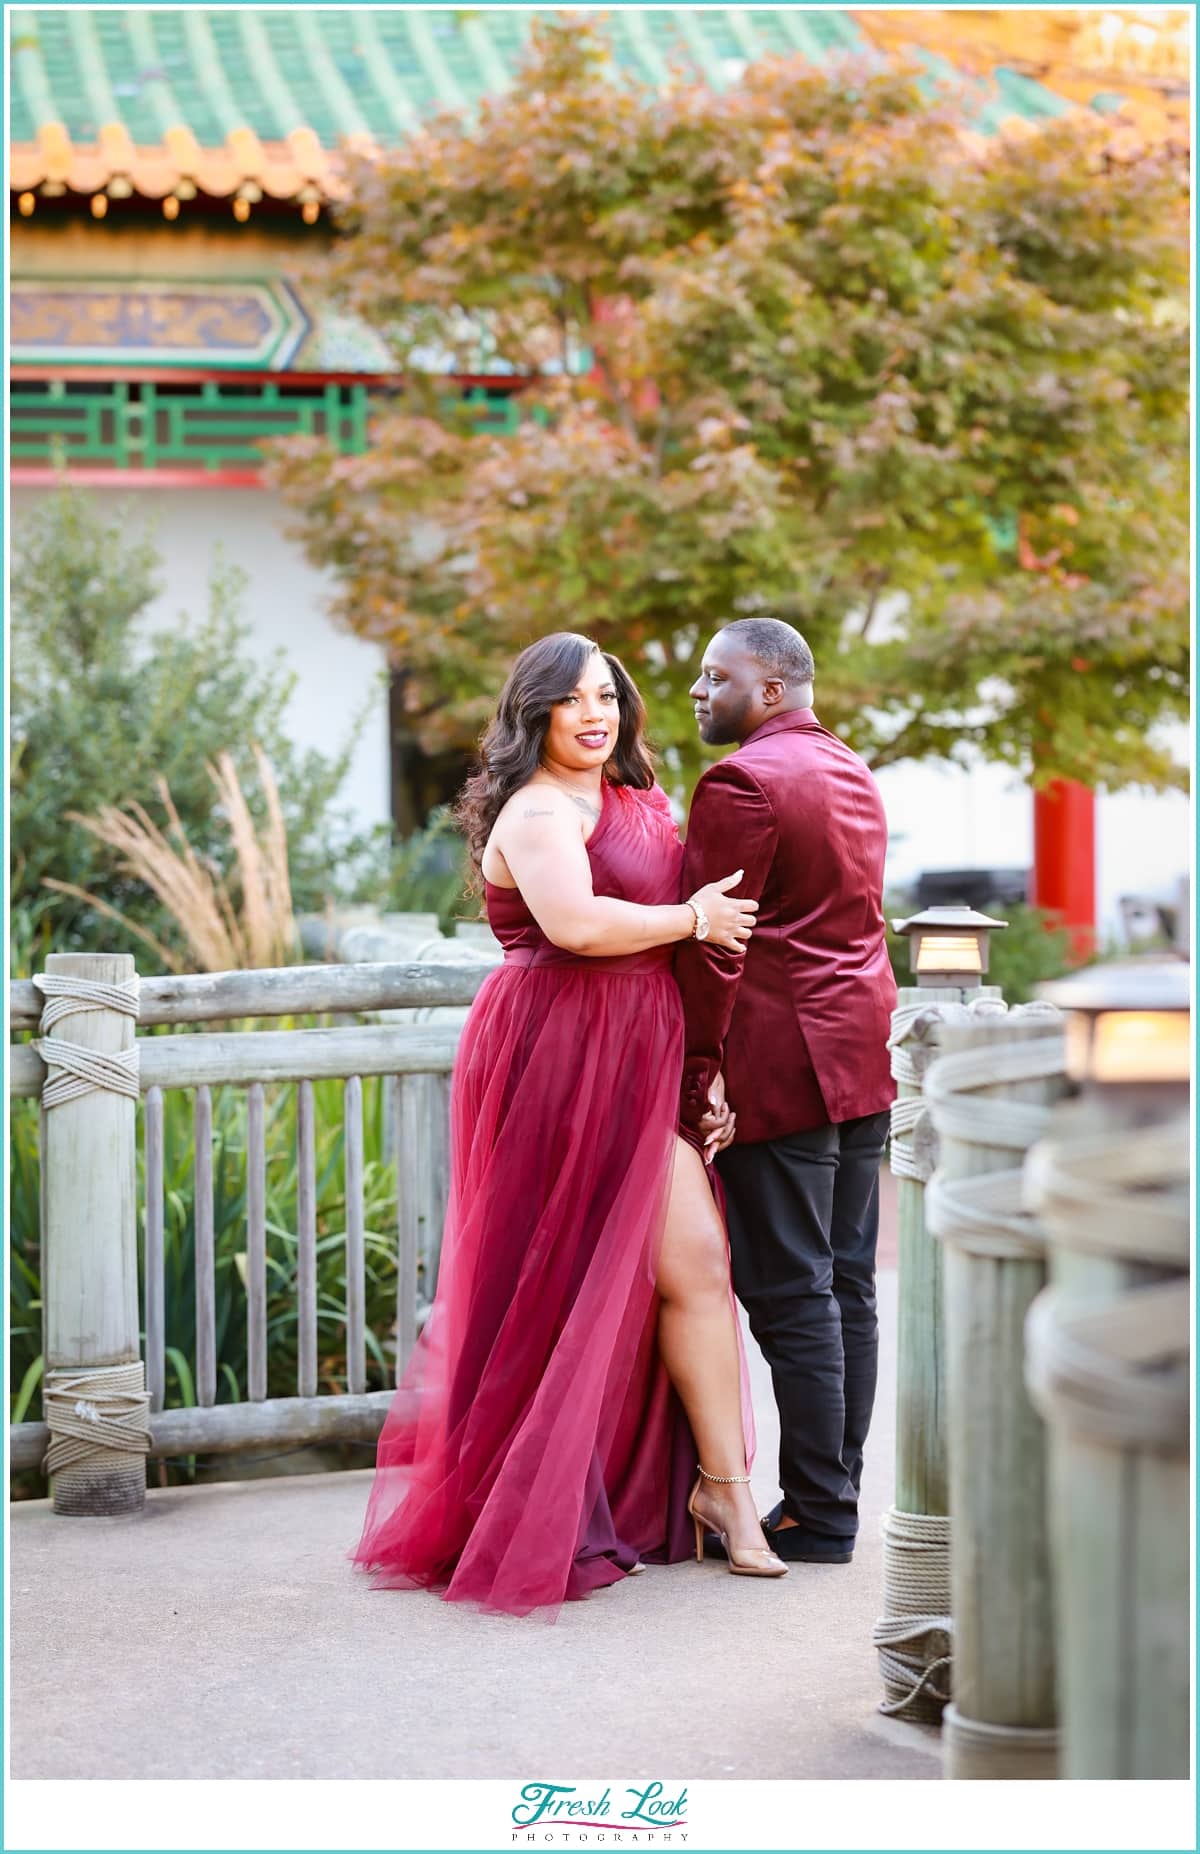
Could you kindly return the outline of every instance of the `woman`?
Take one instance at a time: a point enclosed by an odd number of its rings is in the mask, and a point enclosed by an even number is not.
[[[672,946],[700,930],[731,951],[744,952],[757,904],[731,898],[741,871],[680,902],[681,846],[643,738],[645,707],[623,666],[584,637],[557,633],[525,649],[512,669],[459,809],[493,929],[505,948],[504,964],[482,986],[463,1032],[451,1096],[452,1180],[436,1302],[379,1440],[378,1470],[356,1559],[385,1586],[438,1588],[445,1597],[519,1615],[620,1580],[645,1558],[667,1561],[687,1555],[690,1514],[698,1557],[706,1526],[722,1535],[733,1571],[780,1576],[787,1567],[766,1548],[749,1492],[739,1347],[723,1230],[699,1154],[675,1133],[682,1060],[682,1009],[672,974]]]

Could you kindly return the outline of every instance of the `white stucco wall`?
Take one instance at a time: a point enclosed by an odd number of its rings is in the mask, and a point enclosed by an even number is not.
[[[326,616],[327,578],[308,565],[297,543],[284,537],[285,511],[277,495],[258,489],[139,489],[133,493],[103,489],[89,492],[106,513],[124,505],[150,520],[162,559],[162,592],[147,616],[152,629],[178,623],[182,613],[198,617],[207,607],[207,587],[216,547],[247,575],[243,614],[264,655],[282,647],[297,678],[289,718],[296,744],[334,755],[346,741],[354,719],[367,704],[371,714],[357,746],[342,795],[343,804],[365,825],[388,820],[390,812],[385,663],[383,648],[337,631]],[[13,525],[47,492],[32,486],[12,489]]]

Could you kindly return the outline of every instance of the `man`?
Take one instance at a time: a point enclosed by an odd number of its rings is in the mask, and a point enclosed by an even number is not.
[[[881,798],[868,768],[813,712],[814,662],[805,640],[788,624],[766,618],[733,621],[712,639],[691,694],[702,740],[740,749],[705,772],[697,787],[688,823],[684,892],[690,894],[737,862],[746,872],[738,892],[759,901],[758,926],[743,958],[688,941],[676,957],[687,1022],[681,1120],[713,1151],[727,1197],[733,1282],[772,1374],[781,1423],[780,1476],[783,1498],[764,1521],[771,1549],[790,1561],[847,1563],[854,1550],[863,1449],[873,1405],[877,1368],[875,1277],[879,1169],[894,1091],[886,1045],[896,988],[885,945],[882,894],[886,825]]]

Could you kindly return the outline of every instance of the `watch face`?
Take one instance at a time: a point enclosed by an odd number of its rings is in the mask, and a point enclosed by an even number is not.
[[[706,917],[697,922],[696,934],[695,936],[697,940],[703,940],[707,938],[710,930],[710,924]]]

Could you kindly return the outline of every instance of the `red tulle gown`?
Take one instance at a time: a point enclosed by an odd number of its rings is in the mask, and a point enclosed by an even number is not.
[[[620,1579],[636,1560],[674,1561],[692,1549],[685,1502],[696,1461],[690,1431],[657,1353],[655,1275],[675,1140],[682,1057],[682,1012],[668,947],[629,957],[585,958],[548,943],[517,892],[487,885],[488,915],[506,956],[481,989],[464,1028],[451,1096],[451,1187],[435,1303],[383,1429],[363,1535],[353,1556],[382,1586],[435,1588],[447,1598],[513,1614],[548,1608]],[[588,843],[595,893],[647,904],[678,900],[682,853],[665,794],[605,784],[602,814]]]

